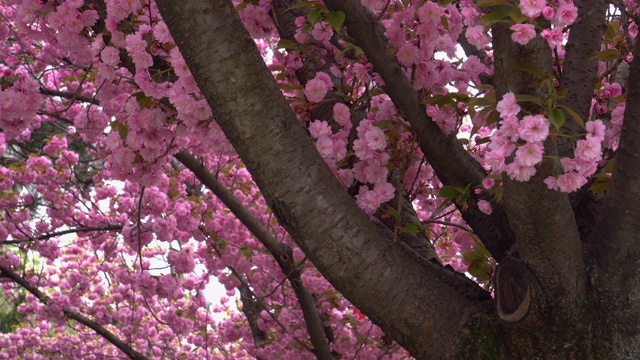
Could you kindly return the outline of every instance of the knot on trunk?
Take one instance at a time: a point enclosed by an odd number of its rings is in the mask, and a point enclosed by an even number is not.
[[[521,261],[511,258],[505,258],[498,265],[495,278],[497,311],[499,318],[503,321],[509,323],[517,322],[525,318],[528,313],[531,306],[530,273],[527,267]]]

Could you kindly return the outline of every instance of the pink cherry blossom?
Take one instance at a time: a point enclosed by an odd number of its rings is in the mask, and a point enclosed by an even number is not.
[[[502,100],[498,101],[496,109],[501,115],[501,116],[505,118],[509,116],[514,116],[518,114],[521,109],[517,102],[514,92],[509,92],[504,94]]]
[[[578,16],[578,11],[576,6],[572,3],[566,3],[559,6],[556,11],[552,22],[555,26],[560,27],[566,26],[572,24]]]
[[[479,210],[487,215],[490,215],[492,212],[492,208],[491,204],[487,201],[483,200],[479,200],[477,205],[478,205]]]
[[[522,45],[525,45],[536,36],[535,26],[531,24],[513,24],[510,29],[514,32],[511,37],[513,41]]]
[[[538,142],[542,141],[546,139],[549,133],[549,128],[550,124],[549,120],[545,117],[541,115],[526,115],[520,123],[520,127],[518,131],[519,137],[528,142]]]
[[[323,99],[327,92],[327,86],[325,82],[317,78],[308,81],[304,89],[304,93],[307,99],[312,102],[319,102]]]

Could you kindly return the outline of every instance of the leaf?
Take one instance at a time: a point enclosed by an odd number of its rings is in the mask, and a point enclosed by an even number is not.
[[[476,2],[475,5],[479,7],[485,7],[502,5],[507,3],[509,1],[507,0],[480,0]]]
[[[122,140],[126,139],[129,130],[127,125],[115,120],[110,123],[110,127],[114,129],[118,132]]]
[[[516,6],[509,12],[509,16],[514,22],[518,23],[522,23],[528,21],[528,17],[523,14],[518,6]]]
[[[602,51],[601,51],[595,55],[592,59],[597,59],[604,62],[612,61],[617,59],[620,58],[620,51],[616,49],[607,49]]]
[[[616,159],[615,157],[611,159],[606,161],[605,165],[602,170],[601,172],[604,173],[613,173],[613,172],[615,165]]]
[[[438,197],[440,197],[445,198],[450,200],[456,197],[460,193],[456,188],[456,187],[449,185],[445,185],[439,190]]]
[[[145,95],[144,92],[140,91],[141,92],[134,93],[133,95],[136,99],[141,109],[149,109],[151,108],[153,104],[153,100]]]
[[[435,95],[429,98],[424,101],[426,104],[433,105],[437,105],[441,106],[447,104],[455,104],[456,102],[451,94],[446,94],[448,95]]]
[[[475,260],[467,267],[467,272],[473,276],[479,281],[483,281],[490,280],[491,277],[489,273],[490,271],[490,266],[485,262],[481,260]]]
[[[401,221],[401,217],[400,214],[396,209],[391,206],[387,204],[384,205],[386,205],[385,210],[389,212],[393,217],[396,221],[398,223],[402,222]]]
[[[582,119],[579,114],[578,114],[573,110],[567,106],[563,105],[559,105],[558,107],[561,108],[567,112],[573,119],[575,121],[584,129],[586,129],[584,121]]]
[[[412,235],[415,235],[419,233],[421,229],[421,225],[415,223],[411,223],[404,226],[403,231]]]
[[[516,100],[519,101],[525,101],[534,103],[542,107],[542,108],[546,108],[544,104],[540,98],[536,96],[525,94],[517,94],[516,96]]]
[[[559,130],[562,127],[565,122],[565,116],[562,110],[558,108],[555,108],[548,112],[549,121]]]
[[[276,48],[292,49],[294,50],[298,48],[297,44],[289,40],[285,39],[281,39],[276,45]]]
[[[487,261],[487,258],[481,250],[475,249],[474,250],[467,252],[463,253],[463,259],[468,262],[473,262],[479,260],[483,261]]]
[[[322,11],[322,8],[315,8],[314,10],[310,11],[307,15],[307,19],[311,25],[316,23],[318,18]]]
[[[317,8],[315,9],[323,7],[323,3],[316,1],[304,1],[299,3],[295,4],[287,9],[287,10],[291,10],[308,7]]]
[[[605,194],[608,189],[610,182],[611,178],[608,175],[604,176],[598,177],[596,181],[590,186],[589,190],[596,193]],[[606,174],[601,174],[604,175]]]
[[[609,22],[608,24],[607,22],[607,28],[605,31],[604,35],[607,40],[613,40],[617,32],[617,28],[618,27],[614,28],[613,22]],[[619,23],[616,24],[619,26]]]
[[[492,25],[494,23],[498,22],[504,18],[509,16],[510,14],[509,12],[505,11],[495,11],[485,15],[481,20],[480,18],[479,22],[484,23],[488,25]]]
[[[343,24],[345,20],[345,13],[341,11],[337,11],[333,12],[334,11],[327,13],[326,19],[329,24],[337,31],[339,31]]]
[[[545,73],[544,72],[537,64],[525,62],[514,62],[513,65],[517,68],[534,76],[539,79],[543,79],[545,77]]]

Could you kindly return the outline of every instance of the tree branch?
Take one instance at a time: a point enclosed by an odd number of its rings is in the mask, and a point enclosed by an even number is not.
[[[601,270],[597,286],[601,296],[605,301],[606,316],[614,317],[617,324],[620,324],[616,334],[612,334],[612,347],[629,347],[626,336],[637,336],[640,332],[640,266],[640,243],[637,238],[640,231],[640,210],[638,206],[640,199],[640,46],[636,46],[630,68],[629,86],[620,142],[611,181],[605,197],[602,218],[589,242],[594,245],[594,255]]]
[[[77,312],[68,309],[64,309],[63,312],[67,317],[76,321],[86,326],[94,331],[123,352],[131,359],[136,360],[147,360],[148,358],[135,350],[106,329],[94,321]],[[31,285],[27,280],[0,264],[0,273],[3,277],[7,277],[28,291],[42,302],[42,303],[47,304],[51,303],[51,299],[36,287]]]
[[[44,234],[40,236],[34,237],[29,237],[24,239],[0,241],[0,244],[13,244],[11,245],[19,244],[25,242],[31,241],[44,240],[73,233],[91,232],[98,231],[114,231],[122,229],[122,225],[111,225],[103,227],[93,227],[79,228],[69,229],[51,233]]]
[[[528,279],[526,286],[527,291],[535,295],[533,306],[540,306],[537,312],[531,312],[524,321],[512,326],[521,330],[527,327],[538,326],[543,322],[552,328],[568,322],[573,323],[587,315],[583,313],[586,288],[586,277],[579,234],[567,194],[551,190],[542,182],[546,177],[559,171],[553,161],[546,161],[536,167],[537,173],[532,179],[526,182],[511,180],[505,174],[504,189],[504,200],[509,220],[517,239],[512,256],[523,260],[523,267],[517,271],[531,271],[532,276],[518,278]],[[545,40],[538,36],[524,47],[510,40],[511,32],[507,23],[496,23],[492,27],[495,71],[496,96],[499,100],[505,93],[512,91],[517,94],[527,94],[545,99],[547,88],[540,89],[541,80],[526,72],[519,69],[518,63],[535,64],[544,72],[552,73],[551,49]],[[555,156],[558,152],[552,140],[546,140],[545,145],[545,155]],[[524,109],[533,113],[540,113],[540,109],[532,105],[521,104]],[[553,307],[554,317],[549,319],[544,306]],[[559,343],[577,335],[566,333],[567,338],[553,340]],[[576,328],[572,330],[579,334],[587,330]],[[520,339],[516,341],[528,342],[532,339]]]
[[[292,286],[300,304],[311,341],[318,359],[333,359],[332,355],[325,337],[324,327],[317,310],[315,302],[309,289],[303,284],[300,271],[294,263],[291,248],[273,237],[266,227],[246,209],[224,185],[218,181],[214,175],[198,160],[190,154],[184,150],[173,156],[186,167],[192,171],[198,179],[222,201],[229,209],[249,230],[265,247],[275,259]]]
[[[347,298],[417,357],[437,357],[443,353],[454,359],[461,350],[457,346],[468,340],[479,353],[483,348],[477,340],[481,328],[485,338],[494,338],[495,323],[488,307],[492,300],[475,283],[436,264],[427,269],[408,259],[403,251],[376,227],[360,210],[329,169],[291,110],[230,1],[198,1],[182,2],[159,0],[157,4],[200,89],[211,106],[216,120],[244,162],[276,217],[323,275]],[[399,313],[398,308],[408,309]]]
[[[399,64],[388,47],[386,38],[383,34],[384,30],[374,16],[356,0],[325,0],[326,4],[334,10],[343,11],[346,15],[345,24],[349,33],[358,43],[385,83],[384,89],[401,113],[410,124],[412,129],[416,132],[420,147],[440,180],[443,184],[462,186],[480,184],[486,175],[479,163],[469,155],[455,136],[446,136],[434,121],[427,115],[425,106],[421,104],[419,96],[403,72]],[[515,240],[510,228],[505,220],[504,211],[501,206],[496,204],[491,215],[487,215],[481,212],[476,205],[477,195],[472,194],[473,200],[466,211],[461,211],[463,218],[474,230],[477,235],[496,259],[504,257]]]

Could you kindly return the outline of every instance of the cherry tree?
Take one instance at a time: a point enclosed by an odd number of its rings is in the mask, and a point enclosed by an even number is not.
[[[15,306],[11,330],[0,336],[0,359],[102,358],[269,359],[362,359],[635,358],[640,351],[639,203],[640,62],[636,43],[640,6],[636,1],[448,0],[225,0],[215,1],[121,0],[1,1],[0,8],[0,281],[4,300]],[[204,290],[210,282],[221,282],[228,294],[210,304]]]

